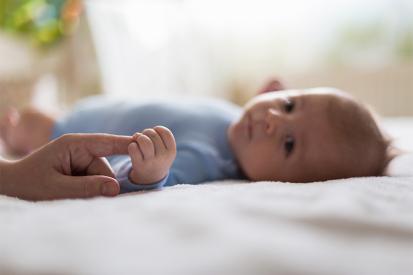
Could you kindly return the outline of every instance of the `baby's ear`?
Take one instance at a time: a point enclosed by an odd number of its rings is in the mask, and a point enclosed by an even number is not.
[[[268,81],[267,82],[262,88],[258,90],[257,94],[261,94],[269,92],[276,91],[284,90],[285,88],[283,84],[280,80],[276,78],[273,78]]]

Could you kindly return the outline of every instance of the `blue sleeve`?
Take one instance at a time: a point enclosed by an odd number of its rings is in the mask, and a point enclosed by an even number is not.
[[[120,184],[121,189],[121,193],[145,190],[159,189],[165,186],[171,186],[179,184],[198,184],[204,182],[228,178],[232,177],[225,172],[228,170],[228,164],[220,158],[218,153],[215,148],[194,142],[192,143],[187,142],[187,143],[178,145],[178,154],[167,176],[160,181],[152,184],[135,184],[129,180],[128,175],[132,168],[132,165],[129,156],[125,155],[117,156],[108,158],[115,173],[115,175]]]
[[[224,164],[215,148],[201,143],[193,142],[186,142],[177,146],[178,154],[170,170],[167,181],[164,184],[164,186],[171,186],[179,184],[199,184],[204,182],[228,178],[229,176],[225,174],[226,168],[225,170],[226,164]]]
[[[158,189],[162,188],[168,180],[169,176],[169,172],[166,177],[161,180],[161,181],[150,184],[135,184],[129,180],[129,174],[132,168],[132,164],[129,156],[125,155],[121,155],[119,156],[111,157],[109,161],[113,170],[114,170],[115,176],[118,181],[120,185],[120,193],[132,192],[137,191],[147,190]]]

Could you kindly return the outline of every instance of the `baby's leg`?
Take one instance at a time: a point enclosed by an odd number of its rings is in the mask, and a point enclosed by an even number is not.
[[[7,151],[7,153],[20,156],[25,155],[47,143],[49,141],[55,121],[55,119],[48,115],[40,111],[33,108],[27,108],[20,112],[15,109],[10,109],[0,120],[0,137],[3,142],[4,146]]]

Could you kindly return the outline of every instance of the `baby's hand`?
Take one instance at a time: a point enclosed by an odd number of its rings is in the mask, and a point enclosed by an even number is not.
[[[148,184],[155,183],[163,179],[167,174],[176,156],[176,145],[174,137],[172,133],[168,128],[161,126],[157,126],[153,128],[146,129],[141,133],[138,132],[133,135],[134,142],[130,143],[128,147],[128,151],[132,162],[132,169],[129,175],[130,180],[137,184]]]

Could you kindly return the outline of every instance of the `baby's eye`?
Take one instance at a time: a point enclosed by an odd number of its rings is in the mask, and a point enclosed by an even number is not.
[[[289,99],[288,98],[285,104],[285,111],[286,113],[290,113],[293,112],[295,105],[293,100]]]
[[[288,136],[285,141],[284,146],[286,157],[290,156],[294,149],[295,143],[295,141],[293,137],[289,136]]]

